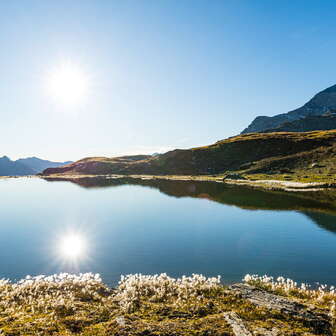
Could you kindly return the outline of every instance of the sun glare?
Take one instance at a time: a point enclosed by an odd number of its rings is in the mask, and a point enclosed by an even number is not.
[[[47,84],[49,93],[56,101],[67,105],[71,105],[81,103],[88,93],[89,82],[86,74],[76,65],[69,62],[60,65],[51,70],[48,75],[48,82]]]
[[[60,251],[63,257],[69,259],[77,259],[81,257],[82,257],[85,252],[86,247],[86,243],[84,239],[81,235],[73,233],[71,233],[62,238],[60,242]]]

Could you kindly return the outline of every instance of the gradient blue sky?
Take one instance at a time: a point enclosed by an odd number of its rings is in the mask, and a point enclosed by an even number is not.
[[[5,0],[0,2],[0,122],[1,153],[12,158],[35,156],[55,160],[74,160],[88,156],[110,156],[123,153],[146,153],[209,144],[240,132],[258,115],[274,115],[299,107],[320,90],[336,83],[335,50],[336,25],[335,21],[336,1],[205,0],[143,0],[51,1]],[[80,67],[90,77],[90,91],[85,103],[69,108],[54,101],[46,93],[45,83],[46,73],[66,59]]]

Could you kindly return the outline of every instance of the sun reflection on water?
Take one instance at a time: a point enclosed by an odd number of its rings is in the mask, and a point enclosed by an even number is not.
[[[56,268],[61,272],[72,272],[76,273],[84,270],[91,266],[92,258],[92,253],[91,238],[89,243],[88,237],[92,237],[89,234],[81,229],[68,229],[58,233],[53,249],[53,263]]]
[[[61,238],[60,242],[59,247],[60,252],[63,258],[68,259],[74,260],[75,259],[79,259],[85,255],[87,246],[85,239],[81,234],[77,233],[68,233],[68,234]]]

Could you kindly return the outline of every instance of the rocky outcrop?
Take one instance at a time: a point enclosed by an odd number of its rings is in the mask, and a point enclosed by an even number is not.
[[[336,113],[329,113],[319,116],[310,116],[297,120],[289,122],[285,122],[278,127],[273,129],[266,130],[266,132],[305,132],[317,130],[331,130],[336,129]]]
[[[224,317],[227,322],[231,327],[235,336],[252,336],[252,334],[246,327],[244,323],[239,317],[237,313],[233,312],[226,312],[228,313],[224,313]]]
[[[301,107],[295,110],[291,111],[287,113],[277,115],[272,117],[264,116],[258,116],[247,128],[242,131],[242,134],[246,133],[263,132],[280,127],[285,123],[291,122],[302,119],[309,116],[319,116],[331,111],[336,110],[336,84],[320,92],[311,99],[311,100]]]
[[[246,284],[235,284],[229,287],[238,297],[249,301],[257,306],[265,308],[271,311],[274,310],[286,315],[293,319],[299,320],[306,326],[313,329],[318,334],[327,336],[332,335],[332,326],[330,318],[327,314],[319,312],[316,308],[310,308],[302,304],[288,298],[270,293],[265,290]]]
[[[255,335],[262,336],[280,336],[280,332],[278,328],[267,329],[265,328],[259,327],[255,327],[253,333],[253,334],[249,331],[246,325],[246,322],[241,319],[237,313],[232,311],[233,312],[228,312],[224,313],[224,317],[226,321],[230,326],[232,329],[234,335],[237,336],[251,336]]]

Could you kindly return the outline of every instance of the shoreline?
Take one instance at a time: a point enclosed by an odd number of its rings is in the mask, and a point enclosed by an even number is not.
[[[271,191],[300,192],[309,192],[336,189],[336,183],[332,182],[309,182],[287,181],[276,179],[250,179],[246,178],[240,179],[230,179],[223,176],[197,175],[155,175],[133,174],[129,175],[117,174],[62,174],[41,175],[37,174],[38,175],[10,176],[0,176],[0,179],[34,178],[49,179],[71,179],[94,178],[117,179],[131,178],[141,180],[160,180],[183,181],[212,182],[234,185],[244,186]]]
[[[287,181],[272,179],[259,179],[255,180],[245,179],[226,179],[221,176],[197,175],[141,175],[143,174],[135,175],[105,174],[97,175],[92,174],[74,175],[75,174],[63,175],[54,174],[52,175],[40,175],[36,177],[44,179],[70,179],[93,178],[119,179],[130,178],[144,180],[160,180],[183,181],[213,182],[214,182],[232,185],[238,185],[267,190],[293,192],[304,192],[319,191],[327,189],[336,189],[336,183],[318,182],[309,182]]]

